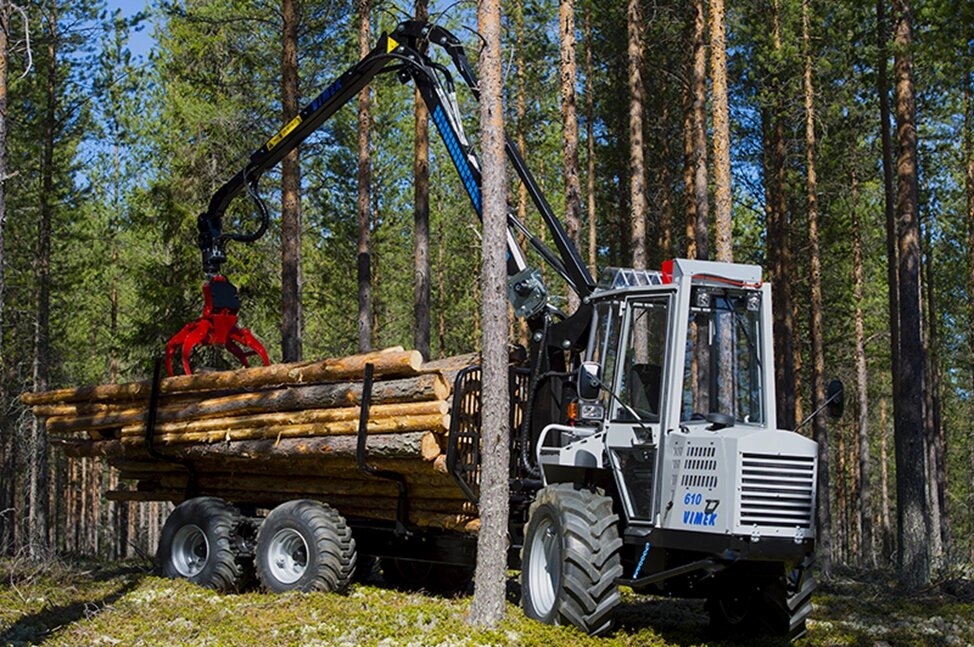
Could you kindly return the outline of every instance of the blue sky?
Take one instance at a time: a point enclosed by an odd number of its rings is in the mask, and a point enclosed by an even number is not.
[[[153,26],[151,22],[141,30],[131,34],[130,38],[129,47],[135,57],[145,57],[154,44],[153,31]],[[107,7],[110,13],[117,9],[121,9],[124,16],[129,16],[147,7],[147,3],[142,0],[107,0]]]

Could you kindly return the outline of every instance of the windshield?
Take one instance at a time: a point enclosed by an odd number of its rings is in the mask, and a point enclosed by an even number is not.
[[[681,414],[681,421],[703,421],[709,413],[717,412],[731,416],[739,423],[763,423],[763,391],[761,379],[760,293],[696,288],[693,294],[687,336]]]

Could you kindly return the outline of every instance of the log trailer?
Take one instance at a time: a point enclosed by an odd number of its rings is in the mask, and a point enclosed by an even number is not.
[[[511,213],[507,238],[510,301],[530,329],[529,348],[511,365],[510,566],[521,570],[522,604],[528,616],[548,623],[571,624],[593,634],[609,629],[622,585],[641,591],[706,599],[712,625],[723,630],[754,629],[791,637],[803,633],[813,587],[817,444],[799,434],[776,428],[770,286],[757,266],[680,259],[667,262],[660,271],[608,267],[596,284],[515,146],[508,139],[505,153],[551,235],[552,250]],[[403,485],[395,524],[343,517],[325,501],[291,500],[260,517],[256,502],[197,496],[178,505],[164,527],[158,557],[164,573],[221,589],[236,588],[250,561],[269,590],[342,590],[350,580],[359,554],[380,558],[387,579],[428,589],[462,588],[472,577],[477,542],[471,534],[413,527],[408,522],[409,491]],[[267,361],[260,343],[235,323],[239,300],[231,283],[221,275],[228,241],[253,241],[267,230],[268,212],[258,194],[258,179],[380,74],[388,72],[416,85],[477,214],[481,215],[480,166],[462,124],[454,78],[455,72],[477,100],[478,82],[460,41],[444,27],[408,20],[380,38],[375,48],[322,92],[252,155],[248,164],[215,193],[198,223],[208,310],[168,345],[167,362],[181,347],[185,367],[196,343],[224,344],[245,362],[252,353]],[[480,369],[474,365],[456,375],[446,462],[457,486],[475,506],[479,501]],[[581,306],[568,316],[553,305],[539,270],[530,266],[516,239],[520,236],[580,296]],[[256,202],[261,224],[251,233],[225,233],[221,219],[230,202],[244,191]],[[372,470],[362,452],[371,378],[364,374],[359,467],[377,478],[396,479],[397,474]],[[454,71],[430,57],[428,46],[442,47]],[[829,408],[841,410],[840,393]]]

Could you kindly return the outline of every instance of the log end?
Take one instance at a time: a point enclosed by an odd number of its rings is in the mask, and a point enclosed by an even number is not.
[[[424,461],[433,461],[441,455],[440,443],[436,435],[431,432],[425,432],[421,438],[420,443],[420,452],[421,456]]]

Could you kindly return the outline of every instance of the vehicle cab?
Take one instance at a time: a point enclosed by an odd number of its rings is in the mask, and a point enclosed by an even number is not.
[[[576,380],[579,398],[571,424],[549,424],[538,439],[537,458],[546,482],[591,482],[593,472],[611,473],[610,486],[616,490],[626,532],[666,542],[667,531],[688,531],[703,535],[733,535],[749,542],[778,537],[800,544],[813,541],[817,444],[808,439],[776,428],[770,284],[763,282],[759,266],[679,259],[666,263],[662,271],[609,268],[589,301],[593,309],[588,345]],[[707,537],[702,537],[700,550],[706,552]]]

